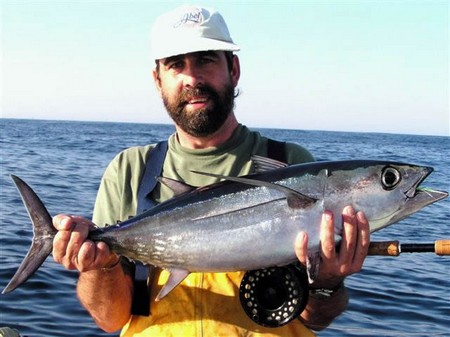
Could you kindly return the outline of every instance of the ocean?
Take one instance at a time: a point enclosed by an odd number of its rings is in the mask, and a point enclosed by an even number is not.
[[[51,214],[64,213],[91,217],[96,192],[103,170],[116,153],[128,147],[156,142],[167,138],[175,129],[169,125],[0,119],[0,189],[0,289],[4,288],[25,255],[32,237],[30,221],[9,175],[18,175],[30,184],[43,200]],[[397,257],[368,257],[361,273],[348,277],[346,282],[351,298],[348,310],[317,336],[450,336],[450,258],[428,253],[404,253]],[[76,298],[75,287],[78,273],[65,270],[50,257],[31,279],[12,293],[0,296],[0,327],[7,326],[18,329],[23,336],[35,337],[94,336],[115,336],[119,334],[107,334],[98,329]],[[280,140],[300,143],[311,151],[319,160],[374,159],[401,161],[435,167],[435,172],[425,181],[427,187],[450,191],[450,137],[386,134],[267,129],[259,129],[262,134]],[[428,207],[401,222],[373,234],[372,240],[398,240],[403,243],[432,242],[437,239],[450,239],[450,198]]]

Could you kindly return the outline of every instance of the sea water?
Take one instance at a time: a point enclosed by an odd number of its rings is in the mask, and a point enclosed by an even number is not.
[[[28,249],[32,235],[30,221],[9,176],[15,173],[32,186],[42,199],[51,214],[64,213],[81,215],[90,218],[100,178],[108,162],[120,151],[131,146],[153,143],[167,138],[175,130],[169,125],[0,119],[0,126],[0,288],[4,288],[14,273]],[[450,257],[441,257],[431,253],[404,254],[397,257],[367,257],[362,272],[347,278],[346,282],[351,298],[348,309],[318,336],[450,336]],[[75,290],[77,272],[65,270],[50,257],[32,278],[12,293],[0,296],[0,327],[7,326],[18,329],[22,335],[37,337],[90,336],[115,336],[119,334],[106,334],[96,326],[77,300]],[[392,160],[431,166],[436,170],[426,181],[425,186],[450,191],[450,138],[431,136],[268,129],[260,129],[260,133],[275,139],[299,143],[311,151],[318,160],[371,159]],[[450,200],[446,199],[428,207],[399,223],[373,234],[372,240],[398,240],[403,243],[430,242],[443,238],[450,239]]]

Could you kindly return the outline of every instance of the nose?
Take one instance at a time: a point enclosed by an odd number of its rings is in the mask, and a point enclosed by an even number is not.
[[[196,87],[200,85],[204,84],[204,77],[202,72],[197,65],[191,62],[187,62],[187,63],[183,72],[183,83],[185,87]]]

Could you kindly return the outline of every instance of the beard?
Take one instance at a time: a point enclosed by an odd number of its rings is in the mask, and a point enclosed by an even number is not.
[[[179,127],[185,132],[192,136],[199,137],[205,137],[214,134],[225,122],[234,107],[234,87],[229,83],[219,92],[208,85],[200,85],[194,88],[188,88],[184,90],[171,101],[165,92],[162,93],[163,101],[169,115],[178,127]],[[203,108],[189,111],[185,108],[190,100],[194,100],[199,97],[208,99],[208,106]]]

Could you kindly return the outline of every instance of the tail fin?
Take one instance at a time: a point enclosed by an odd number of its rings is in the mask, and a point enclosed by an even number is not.
[[[26,281],[40,267],[52,250],[53,244],[53,239],[57,231],[52,224],[52,219],[44,205],[34,191],[22,180],[16,176],[12,175],[12,178],[20,194],[33,225],[33,230],[34,234],[31,246],[27,254],[15,274],[1,294],[4,294],[12,291]]]

